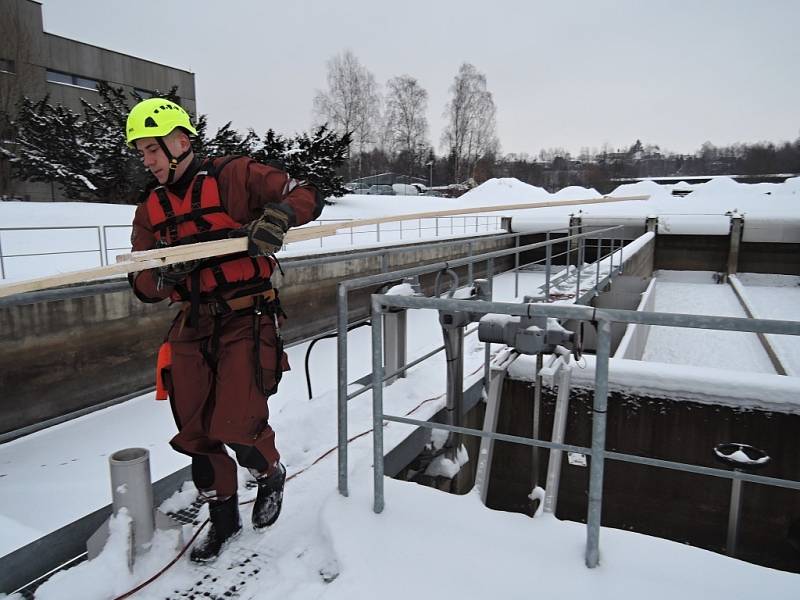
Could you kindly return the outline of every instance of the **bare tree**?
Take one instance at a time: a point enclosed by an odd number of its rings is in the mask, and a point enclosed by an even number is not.
[[[454,161],[453,170],[455,180],[460,181],[470,176],[478,160],[485,155],[498,152],[499,144],[496,133],[496,110],[492,95],[486,88],[486,77],[469,63],[462,63],[450,89],[452,96],[446,107],[444,114],[447,124],[442,136],[442,146]]]
[[[398,154],[403,156],[408,167],[408,173],[413,174],[414,166],[422,162],[428,149],[427,135],[428,125],[426,116],[428,93],[421,87],[416,79],[407,75],[392,78],[388,83],[385,110],[385,120],[387,149],[394,159]]]
[[[315,119],[318,125],[326,124],[340,135],[350,132],[360,155],[378,142],[381,100],[377,82],[373,74],[364,67],[349,49],[328,60],[327,91],[318,91],[313,103]]]

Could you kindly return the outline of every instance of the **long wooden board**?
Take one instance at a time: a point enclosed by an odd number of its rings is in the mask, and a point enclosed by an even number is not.
[[[206,258],[245,251],[247,246],[246,238],[235,238],[119,255],[115,264],[87,269],[56,274],[0,285],[0,298],[22,293],[78,283],[154,268],[183,261]],[[555,201],[521,204],[511,204],[415,213],[349,221],[320,226],[303,227],[290,230],[286,237],[286,243],[316,239],[333,235],[339,230],[382,223],[431,218],[558,206],[593,204],[614,202],[646,200],[649,196],[631,196],[616,198],[607,197],[579,200]]]

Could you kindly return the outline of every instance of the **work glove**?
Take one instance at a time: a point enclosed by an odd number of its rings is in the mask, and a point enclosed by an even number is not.
[[[159,278],[159,286],[166,285],[177,285],[183,283],[188,275],[193,271],[199,262],[199,260],[190,260],[162,266],[158,268]]]
[[[270,255],[276,253],[283,245],[284,236],[291,224],[292,216],[288,210],[279,204],[271,204],[266,206],[261,217],[240,228],[230,232],[228,237],[248,237],[248,252],[249,256]]]

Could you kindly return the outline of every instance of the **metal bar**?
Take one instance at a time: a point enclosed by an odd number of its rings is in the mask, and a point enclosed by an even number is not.
[[[595,383],[592,423],[592,456],[590,464],[590,475],[587,520],[587,536],[585,560],[587,568],[595,568],[599,561],[599,539],[603,493],[604,459],[606,432],[608,381],[608,366],[610,350],[611,324],[608,320],[599,320],[598,325],[597,352],[596,356]]]
[[[789,489],[800,490],[800,481],[782,479],[758,475],[735,470],[726,470],[652,458],[626,454],[610,451],[606,451],[605,455],[606,459],[680,471],[697,474],[717,477],[725,479],[734,479]]]
[[[418,426],[430,429],[440,429],[452,432],[457,433],[485,438],[489,438],[499,441],[518,443],[529,446],[536,446],[556,450],[560,450],[588,455],[591,455],[591,448],[584,447],[566,444],[562,444],[544,440],[539,440],[507,434],[492,432],[445,424],[445,423],[422,421],[405,417],[383,414],[383,420]]]
[[[384,375],[383,383],[387,381],[391,378],[395,377],[400,374],[405,372],[418,364],[440,352],[445,349],[444,344],[435,349],[394,371]],[[370,384],[364,386],[359,389],[354,391],[347,395],[347,401],[351,400],[369,390],[372,389],[372,385]]]
[[[568,319],[590,320],[605,320],[613,322],[631,323],[719,330],[772,333],[791,335],[800,335],[800,321],[792,321],[699,315],[693,315],[670,313],[661,313],[616,309],[604,309],[570,304],[514,303],[489,301],[477,302],[444,298],[429,298],[393,295],[380,295],[381,303],[387,307],[410,308],[423,308],[452,311],[465,310],[477,314],[499,313],[515,316],[544,316]]]
[[[491,350],[491,343],[484,343],[484,388],[488,393],[490,378]],[[487,261],[487,272],[486,277],[489,287],[489,299],[493,298],[494,258],[489,258]]]
[[[676,470],[686,472],[719,477],[725,479],[735,479],[790,489],[800,490],[800,481],[789,480],[755,475],[739,471],[731,471],[719,469],[619,453],[605,450],[604,455],[607,460],[614,460]],[[480,430],[443,424],[384,414],[383,421],[391,421],[433,429],[441,429],[473,436],[545,448],[582,454],[592,457],[592,448],[528,438],[506,434],[486,432]]]
[[[519,250],[520,244],[520,235],[516,235],[515,240],[515,265],[514,269],[515,277],[515,291],[514,296],[515,298],[519,297],[519,278],[520,256]]]
[[[471,285],[473,284],[473,261],[468,262],[468,284]],[[473,253],[473,248],[472,243],[470,240],[467,244],[468,250],[468,257],[472,259]]]
[[[540,429],[541,397],[542,380],[541,371],[543,367],[543,355],[540,351],[536,356],[536,368],[533,407],[532,430],[532,438],[539,439]],[[532,488],[538,487],[540,467],[540,449],[534,445],[532,452]]]
[[[86,250],[73,250],[57,252],[46,252],[26,254],[10,254],[4,255],[8,258],[27,257],[46,256],[68,254],[91,253],[97,252],[97,249],[90,249]]]
[[[580,285],[583,262],[582,259],[585,248],[585,240],[581,238],[578,242],[577,256],[578,256],[577,262],[576,285],[576,292],[575,296],[576,302],[580,295]]]
[[[601,260],[600,258],[602,245],[602,241],[598,238],[597,242],[596,267],[595,295],[599,295],[600,269],[600,264]]]
[[[450,261],[434,263],[422,266],[396,271],[390,274],[379,274],[350,279],[341,283],[351,289],[375,285],[399,278],[432,272],[446,268],[455,268],[479,261],[486,260],[491,257],[496,258],[505,256],[514,252],[514,247],[479,255]],[[547,241],[530,244],[520,247],[520,251],[530,250],[546,246],[551,243]],[[589,235],[585,233],[569,237],[561,238],[557,242],[563,242]],[[607,228],[611,230],[620,227]]]
[[[727,536],[726,551],[729,556],[735,556],[737,548],[739,522],[741,509],[742,481],[735,478],[731,484],[731,494]]]
[[[105,256],[103,240],[104,232],[104,228],[100,228],[102,227],[97,225],[98,241],[100,260],[100,266],[104,266],[107,262],[107,256]]]
[[[338,450],[337,454],[338,460],[338,490],[341,495],[348,496],[348,481],[347,446],[348,434],[347,411],[347,338],[348,314],[348,289],[340,282],[337,287],[338,302],[337,307],[337,395]]]
[[[382,309],[379,296],[373,295],[371,301],[372,328],[371,326],[372,340],[373,430],[373,464],[374,486],[374,500],[373,509],[375,513],[382,513],[384,506],[384,498],[383,479],[384,475],[383,452],[383,385],[382,380],[383,374],[382,351]]]
[[[552,264],[552,246],[550,238],[550,232],[546,232],[546,255],[545,262],[546,260],[545,283],[545,301],[549,303],[550,297],[550,283]]]
[[[5,279],[5,273],[4,260],[2,248],[2,232],[0,232],[0,279]]]
[[[376,223],[376,232],[377,242],[379,242],[381,241],[380,236],[380,223]]]
[[[392,372],[384,374],[383,382],[385,382],[392,378],[401,374],[434,355],[444,350],[445,346],[443,345],[422,356]],[[348,401],[364,393],[372,388],[372,384],[368,384],[350,393],[347,397]],[[478,331],[478,326],[464,332],[464,336],[466,337]]]

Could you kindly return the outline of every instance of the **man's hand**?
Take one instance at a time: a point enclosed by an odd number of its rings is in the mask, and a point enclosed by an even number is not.
[[[252,256],[266,255],[273,254],[282,248],[284,236],[291,224],[291,214],[280,205],[269,205],[264,209],[262,217],[239,229],[230,232],[228,237],[248,237],[248,253]]]
[[[159,283],[163,285],[175,285],[183,283],[186,278],[195,268],[199,261],[197,260],[190,260],[166,265],[158,268],[159,276]]]

